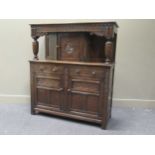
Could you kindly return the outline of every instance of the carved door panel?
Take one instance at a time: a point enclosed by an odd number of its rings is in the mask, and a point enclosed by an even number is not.
[[[79,33],[59,33],[58,36],[58,58],[59,60],[76,61],[83,61],[88,57],[87,54],[88,49],[87,48],[87,40],[85,34]]]
[[[101,91],[103,83],[101,81],[97,80],[93,79],[95,80],[84,78],[80,79],[78,76],[77,78],[73,77],[75,78],[70,78],[69,82],[68,97],[69,99],[68,104],[69,102],[68,109],[69,111],[74,114],[78,114],[89,117],[98,117],[100,116],[102,112],[101,111],[102,108],[104,103],[101,103],[101,99],[102,95],[99,93],[103,92]]]
[[[63,88],[61,88],[60,83],[61,83],[61,79],[60,78],[52,77],[39,77],[39,75],[36,79],[37,83],[36,81],[37,88],[36,86],[37,90],[37,100],[38,104],[42,104],[44,105],[56,107],[58,108],[61,104],[62,92]]]

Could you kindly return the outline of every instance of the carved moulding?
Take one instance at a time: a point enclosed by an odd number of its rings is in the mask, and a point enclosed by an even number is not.
[[[90,35],[95,35],[101,37],[105,37],[106,39],[110,39],[114,37],[114,33],[115,33],[113,29],[113,27],[106,26],[102,28],[104,29],[102,31],[98,31],[90,32]]]

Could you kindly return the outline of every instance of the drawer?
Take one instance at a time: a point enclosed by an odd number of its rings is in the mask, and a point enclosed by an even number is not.
[[[49,77],[41,76],[37,76],[36,79],[36,87],[39,88],[44,89],[48,89],[51,90],[49,89],[53,90],[51,89],[55,90],[59,90],[62,86],[62,79],[54,77]]]
[[[38,72],[43,73],[41,74],[47,73],[62,74],[63,74],[64,68],[63,66],[55,64],[38,64],[40,65],[35,65],[34,68],[35,71]]]
[[[79,66],[72,66],[74,67],[70,67],[69,71],[69,75],[75,77],[73,76],[79,77],[83,77],[98,78],[103,78],[105,74],[104,68],[96,67]]]
[[[71,79],[70,82],[70,86],[71,90],[69,90],[73,93],[77,93],[82,94],[92,95],[99,96],[100,86],[101,85],[100,81],[91,80],[75,79]]]

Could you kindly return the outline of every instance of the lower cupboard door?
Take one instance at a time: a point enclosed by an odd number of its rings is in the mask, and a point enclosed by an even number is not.
[[[82,115],[87,117],[91,116],[89,117],[99,117],[101,114],[102,105],[100,101],[100,96],[88,94],[87,93],[77,92],[72,91],[71,93],[70,91],[69,98],[69,106],[68,108],[71,113],[76,114],[80,114],[82,117]]]
[[[101,83],[98,81],[88,81],[74,80],[74,78],[71,82],[71,86],[69,90],[68,89],[69,103],[69,107],[68,107],[70,112],[73,113],[78,114],[85,116],[96,117],[100,116],[103,103],[101,103],[101,97],[100,93],[101,93],[100,89]]]
[[[48,106],[59,109],[62,107],[62,101],[63,103],[62,98],[62,92],[50,90],[44,89],[39,89],[41,88],[37,89],[37,105]]]
[[[36,80],[36,102],[37,106],[43,107],[46,106],[51,107],[52,110],[52,107],[55,111],[56,109],[60,110],[62,108],[63,96],[64,92],[62,87],[60,86],[62,85],[61,82],[62,80],[60,78],[50,77],[37,77]]]
[[[98,106],[99,98],[95,96],[85,95],[72,93],[70,100],[70,110],[73,111],[77,112],[88,113],[92,114],[97,115],[99,108]]]

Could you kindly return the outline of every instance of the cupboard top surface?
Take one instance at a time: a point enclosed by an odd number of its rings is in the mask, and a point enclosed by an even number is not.
[[[62,64],[68,64],[77,65],[92,66],[98,66],[109,67],[113,67],[114,65],[114,63],[95,63],[81,62],[77,62],[63,61],[49,60],[50,61],[46,60],[42,60],[38,61],[32,60],[34,61],[30,61],[30,63],[47,63],[45,64],[49,63]]]
[[[84,23],[80,22],[82,23],[54,23],[50,24],[52,23],[42,24],[30,24],[30,26],[50,26],[63,25],[61,26],[65,25],[63,26],[70,25],[87,25],[85,24],[93,25],[91,24],[104,25],[102,24],[107,25],[113,25],[117,27],[118,28],[119,27],[117,23],[115,22],[82,22]]]

